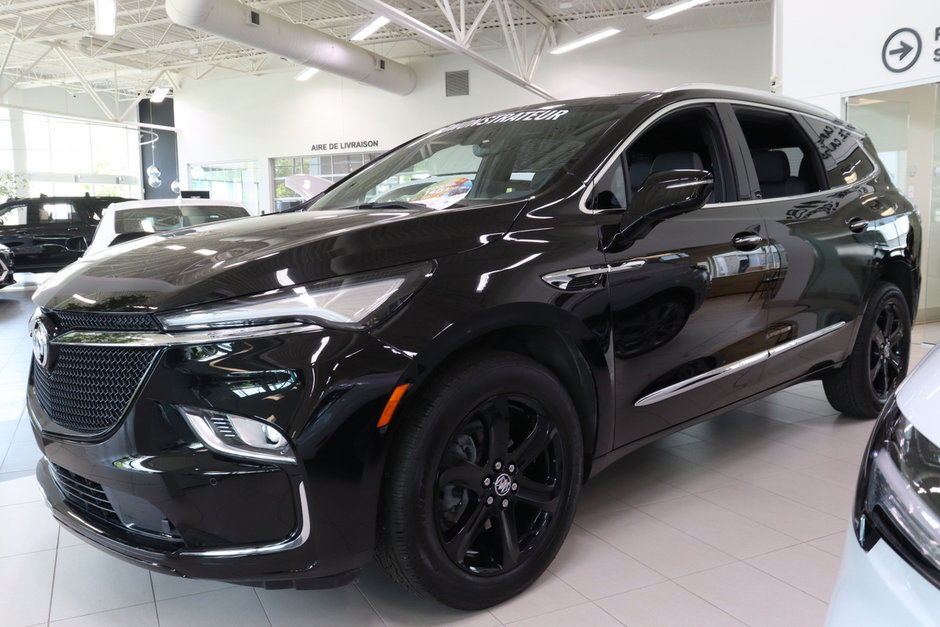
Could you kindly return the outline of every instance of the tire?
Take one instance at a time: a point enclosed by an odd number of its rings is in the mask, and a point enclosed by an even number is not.
[[[552,561],[570,528],[583,473],[582,437],[576,409],[558,379],[539,363],[515,354],[496,351],[473,354],[429,383],[408,413],[395,419],[406,421],[396,439],[386,474],[376,558],[391,577],[416,592],[455,608],[469,610],[486,608],[511,598],[533,583]]]
[[[834,408],[848,415],[864,419],[875,418],[907,373],[910,352],[911,322],[908,305],[901,291],[894,284],[878,283],[869,301],[869,305],[862,319],[853,349],[845,364],[838,370],[823,379],[824,389],[828,400]]]

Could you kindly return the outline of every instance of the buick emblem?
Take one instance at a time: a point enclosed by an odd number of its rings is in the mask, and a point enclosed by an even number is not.
[[[512,481],[508,474],[503,473],[497,477],[494,483],[494,487],[497,495],[501,497],[507,495],[510,491],[512,485]]]
[[[48,370],[50,359],[49,334],[46,325],[40,320],[36,320],[33,327],[32,334],[32,342],[33,354],[36,361],[43,368]]]

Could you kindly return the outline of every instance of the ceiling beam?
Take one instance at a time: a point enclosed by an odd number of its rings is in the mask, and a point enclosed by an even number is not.
[[[553,100],[551,94],[533,83],[503,67],[471,49],[396,8],[391,6],[382,0],[351,0],[352,3],[385,17],[397,25],[410,30],[440,46],[472,60],[486,69],[511,82],[547,100]]]

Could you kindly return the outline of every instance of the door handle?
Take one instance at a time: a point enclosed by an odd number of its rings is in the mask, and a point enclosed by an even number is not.
[[[860,233],[866,230],[869,224],[869,221],[865,219],[857,217],[853,217],[847,221],[847,223],[849,230],[855,233]]]
[[[743,232],[735,235],[732,240],[732,244],[736,249],[744,251],[751,251],[757,248],[763,241],[763,237],[758,234],[750,232]]]

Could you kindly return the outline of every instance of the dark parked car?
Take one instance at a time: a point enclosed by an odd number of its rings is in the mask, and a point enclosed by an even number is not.
[[[14,283],[15,283],[14,274],[15,267],[12,253],[9,248],[1,244],[0,245],[0,288],[5,287]]]
[[[0,243],[14,251],[19,271],[42,272],[59,270],[74,261],[83,254],[94,233],[104,208],[111,204],[125,199],[117,197],[96,197],[87,196],[63,197],[42,196],[38,198],[14,199],[0,204]]]
[[[478,117],[439,129],[386,154],[316,198],[302,211],[210,225],[146,238],[77,262],[37,291],[28,407],[43,457],[36,472],[55,517],[92,544],[134,563],[167,573],[273,587],[327,587],[351,581],[374,554],[391,575],[412,589],[460,609],[488,607],[520,592],[545,570],[568,533],[582,481],[638,446],[796,382],[820,377],[835,408],[863,418],[874,417],[907,371],[911,317],[920,287],[920,216],[891,183],[865,134],[821,110],[756,92],[698,88],[556,102]]]

